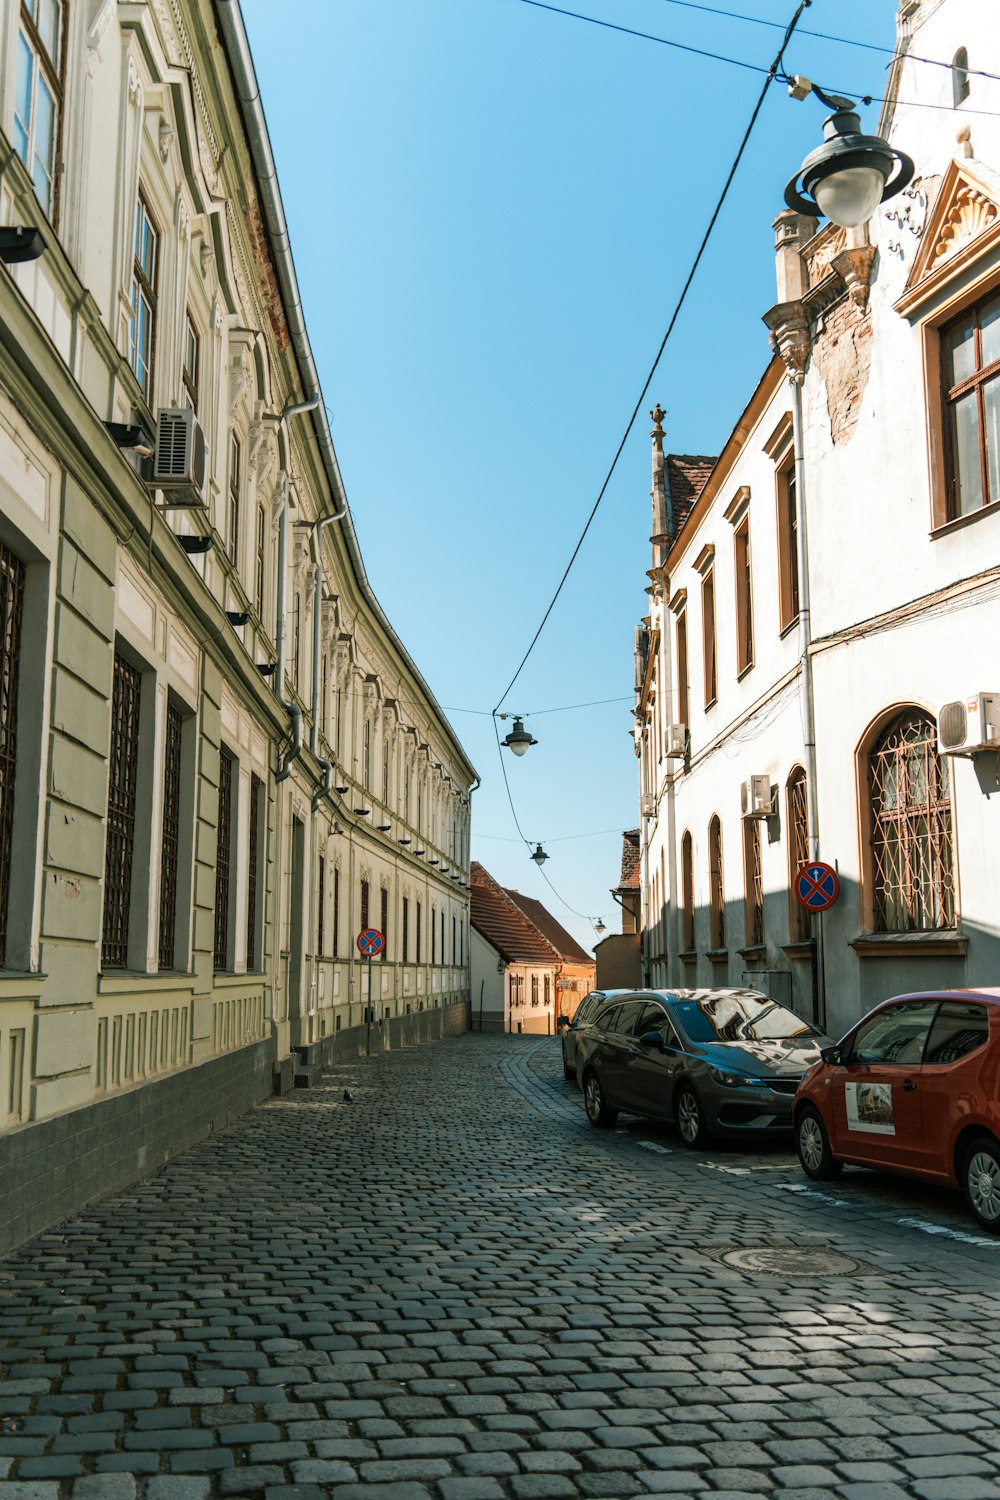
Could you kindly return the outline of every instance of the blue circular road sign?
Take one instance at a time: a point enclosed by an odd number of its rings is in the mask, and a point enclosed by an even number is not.
[[[833,867],[825,863],[817,861],[800,868],[795,880],[794,893],[800,905],[810,912],[822,912],[833,906],[838,898],[840,890],[839,878]]]

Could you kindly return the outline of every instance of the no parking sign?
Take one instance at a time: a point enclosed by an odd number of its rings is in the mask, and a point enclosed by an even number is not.
[[[839,877],[831,865],[817,861],[800,868],[795,880],[794,893],[797,900],[802,907],[811,912],[823,912],[833,906],[838,898],[840,890]]]

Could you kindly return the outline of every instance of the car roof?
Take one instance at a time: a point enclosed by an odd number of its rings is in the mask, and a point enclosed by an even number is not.
[[[965,987],[967,988],[943,989],[920,992],[909,992],[889,997],[878,1004],[887,1004],[900,1001],[913,1000],[962,999],[974,998],[996,1005],[1000,1005],[1000,987]]]

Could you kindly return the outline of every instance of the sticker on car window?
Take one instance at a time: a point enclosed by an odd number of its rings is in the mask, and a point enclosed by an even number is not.
[[[846,1083],[846,1113],[848,1130],[891,1135],[895,1135],[894,1118],[891,1085],[884,1083]]]

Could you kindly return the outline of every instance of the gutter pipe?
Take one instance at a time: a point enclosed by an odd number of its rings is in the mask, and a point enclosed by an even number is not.
[[[385,615],[367,578],[326,413],[319,394],[321,387],[307,333],[272,151],[248,40],[238,0],[215,0],[215,11],[241,111],[256,176],[260,200],[290,336],[307,389],[318,393],[306,409],[314,409],[314,431],[334,500],[343,519],[343,531],[351,563],[364,598],[450,737],[453,745],[474,777],[475,771],[443,710]]]
[[[332,761],[319,754],[320,651],[321,647],[322,568],[322,530],[344,516],[347,510],[345,506],[332,515],[320,519],[311,527],[310,540],[316,570],[313,610],[313,649],[311,751],[314,758],[324,771],[324,779],[311,800],[311,809],[314,814],[324,799],[328,797],[333,788],[334,765]]]
[[[290,442],[289,422],[291,417],[314,409],[319,405],[320,397],[318,393],[308,401],[286,405],[278,421],[285,434],[285,462],[282,474],[282,497],[279,527],[278,564],[278,593],[276,627],[277,669],[277,691],[279,702],[292,720],[292,745],[286,753],[276,775],[276,783],[281,783],[289,776],[293,762],[301,756],[304,738],[302,712],[296,703],[285,697],[286,640],[285,619],[287,596],[287,554],[288,532]]]

